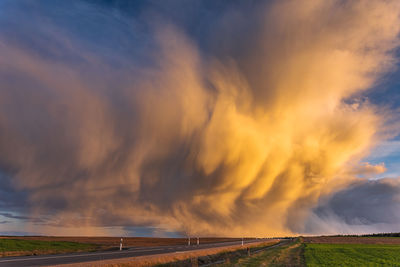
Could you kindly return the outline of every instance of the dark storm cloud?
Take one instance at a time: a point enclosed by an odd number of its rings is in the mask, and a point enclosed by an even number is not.
[[[315,217],[310,221],[307,231],[312,232],[319,228],[321,233],[335,229],[337,232],[337,226],[342,224],[341,233],[361,233],[391,231],[400,231],[400,179],[391,178],[376,180],[359,180],[353,184],[346,188],[337,192],[327,199],[321,199],[319,205],[313,211]]]
[[[37,224],[48,224],[48,221],[44,218],[37,218],[26,216],[17,215],[10,213],[0,212],[0,216],[2,216],[9,219],[13,219],[15,220],[27,222],[31,222]]]
[[[399,209],[400,211],[400,184],[396,181],[384,179],[383,180],[373,181],[369,181],[352,186],[335,194],[326,205],[316,209],[315,212],[318,216],[323,217],[332,212],[348,224],[363,224],[386,223],[398,223],[400,218]]]
[[[0,172],[0,211],[4,211],[11,210],[22,212],[26,212],[25,206],[27,205],[27,192],[23,190],[18,190],[12,185],[12,181],[9,176],[4,174],[5,173]]]
[[[10,213],[2,213],[4,212],[0,213],[1,216],[8,218],[22,220],[27,220],[30,218],[26,216],[22,216],[14,215]]]

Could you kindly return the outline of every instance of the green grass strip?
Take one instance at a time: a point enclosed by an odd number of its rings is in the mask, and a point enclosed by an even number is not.
[[[78,251],[87,251],[95,248],[97,245],[79,243],[75,242],[57,241],[46,241],[32,240],[10,239],[0,239],[0,252],[21,251],[51,251],[55,252]]]
[[[400,245],[367,244],[305,244],[305,250],[304,254],[307,266],[400,266]]]

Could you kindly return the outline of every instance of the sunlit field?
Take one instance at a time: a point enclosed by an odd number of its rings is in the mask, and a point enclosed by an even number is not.
[[[400,245],[370,244],[305,244],[304,257],[307,266],[400,266]]]
[[[49,254],[62,253],[84,251],[90,251],[95,250],[98,246],[91,244],[86,244],[74,242],[56,241],[25,240],[17,239],[0,239],[0,256],[11,256],[30,255]]]

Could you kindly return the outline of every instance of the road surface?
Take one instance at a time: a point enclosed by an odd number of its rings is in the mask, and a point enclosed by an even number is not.
[[[121,251],[111,251],[93,252],[52,255],[30,256],[8,257],[0,258],[0,267],[9,266],[16,266],[20,267],[29,266],[43,266],[63,264],[77,263],[93,261],[105,260],[139,256],[151,255],[175,252],[192,251],[192,250],[210,248],[221,247],[241,244],[241,241],[235,241],[231,242],[227,242],[204,244],[187,246],[187,245],[164,246],[152,247],[134,247],[125,249]],[[266,241],[268,240],[250,240],[244,241],[245,244],[262,241]]]

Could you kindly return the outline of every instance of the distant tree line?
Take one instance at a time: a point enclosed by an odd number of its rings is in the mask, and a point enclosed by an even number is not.
[[[340,237],[400,237],[400,233],[373,233],[371,234],[355,235],[335,235],[333,236]]]

